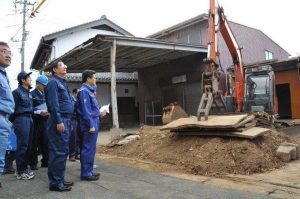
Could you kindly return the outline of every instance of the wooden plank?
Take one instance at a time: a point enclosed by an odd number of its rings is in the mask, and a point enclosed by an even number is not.
[[[246,124],[253,121],[255,118],[255,116],[253,115],[248,115],[247,117],[238,124],[238,127],[244,126]]]
[[[209,116],[207,121],[198,121],[196,117],[185,118],[181,118],[163,126],[160,130],[180,129],[185,128],[233,128],[237,128],[241,122],[242,121],[247,118],[248,114],[241,114],[237,115],[211,115]]]
[[[187,128],[173,129],[170,131],[179,132],[198,132],[202,131],[205,132],[213,132],[217,130],[218,131],[224,133],[231,133],[235,131],[239,131],[240,132],[256,126],[256,121],[254,121],[246,124],[242,127],[236,128],[197,128],[199,127]]]
[[[252,122],[250,123],[245,124],[243,127],[236,128],[235,130],[232,131],[236,131],[241,132],[247,130],[256,126],[256,122]]]
[[[201,131],[197,132],[178,132],[180,131],[176,132],[181,135],[187,135],[206,136],[210,136],[231,137],[237,137],[249,139],[253,139],[259,136],[261,136],[265,133],[270,131],[270,129],[258,127],[255,127],[251,128],[242,132],[228,132],[226,133],[217,131],[205,132]]]

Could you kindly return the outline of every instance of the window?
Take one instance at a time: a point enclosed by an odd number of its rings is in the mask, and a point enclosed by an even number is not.
[[[270,60],[273,59],[273,53],[269,51],[265,50],[265,58],[266,60]]]
[[[145,124],[148,125],[161,125],[162,123],[162,109],[161,102],[159,101],[148,101],[146,102],[145,103]]]

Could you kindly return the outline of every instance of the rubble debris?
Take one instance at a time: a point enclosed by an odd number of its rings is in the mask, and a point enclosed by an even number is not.
[[[268,131],[261,136],[251,140],[238,138],[207,136],[187,136],[171,133],[168,130],[160,131],[160,127],[144,126],[139,131],[140,139],[133,141],[129,144],[118,147],[110,148],[103,146],[99,148],[99,153],[116,156],[143,160],[155,163],[160,163],[161,170],[169,171],[171,170],[184,173],[188,173],[197,175],[214,176],[221,177],[228,174],[244,174],[261,173],[282,167],[286,163],[276,156],[276,149],[284,142],[293,143],[299,143],[294,138],[290,137],[283,133],[275,131]]]
[[[296,158],[296,147],[292,146],[279,146],[276,152],[277,157],[279,157],[282,161],[286,162],[290,162],[291,160]]]
[[[296,147],[296,159],[299,159],[300,157],[300,146],[299,145],[294,143],[285,142],[280,145],[285,146],[292,146]]]
[[[107,146],[109,147],[120,146],[125,145],[132,141],[133,140],[139,139],[141,137],[135,133],[128,133],[126,134],[120,135],[115,137],[112,140]]]
[[[300,145],[296,144],[287,142],[283,142],[278,148],[276,152],[276,154],[282,161],[287,162],[291,162],[289,161],[299,159],[299,153],[300,155],[299,146]]]

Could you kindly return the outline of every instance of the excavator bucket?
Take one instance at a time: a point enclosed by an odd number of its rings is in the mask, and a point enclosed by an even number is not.
[[[169,123],[180,118],[187,118],[188,116],[188,115],[182,108],[182,107],[175,102],[176,103],[171,103],[167,106],[163,108],[163,112],[162,121],[164,125]]]

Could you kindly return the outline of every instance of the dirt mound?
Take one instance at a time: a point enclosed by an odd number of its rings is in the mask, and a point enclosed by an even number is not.
[[[174,166],[179,170],[188,173],[211,176],[220,176],[228,174],[244,174],[259,173],[279,168],[284,165],[275,155],[275,151],[282,142],[287,141],[296,142],[283,133],[273,132],[266,133],[261,137],[251,140],[232,138],[209,137],[191,136],[181,136],[165,131],[160,131],[159,127],[143,126],[140,130],[140,139],[131,142],[127,145],[111,148],[102,147],[98,150],[101,153],[140,159],[160,163],[165,163]]]

